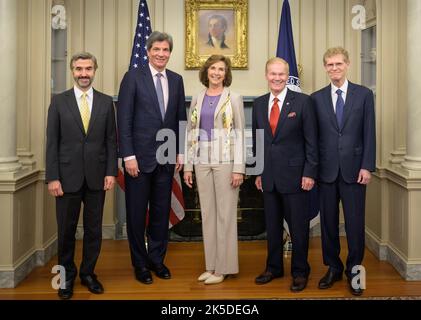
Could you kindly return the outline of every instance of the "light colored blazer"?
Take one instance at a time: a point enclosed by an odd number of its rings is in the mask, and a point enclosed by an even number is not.
[[[221,134],[220,139],[216,139],[211,142],[212,148],[219,148],[220,163],[228,161],[233,163],[233,172],[238,173],[245,173],[244,131],[245,123],[243,97],[226,87],[223,90],[214,114],[214,130],[218,130],[218,133]],[[206,88],[192,98],[190,106],[186,131],[185,156],[185,162],[184,171],[193,171],[193,165],[197,159],[200,143],[198,143],[200,123],[200,118],[201,110],[206,90]],[[226,127],[227,120],[227,116],[232,118],[232,127],[228,138],[228,131]],[[231,107],[231,112],[227,112],[226,107],[223,106],[227,101],[228,96],[230,97]],[[229,151],[226,155],[224,152],[225,148],[229,148]]]

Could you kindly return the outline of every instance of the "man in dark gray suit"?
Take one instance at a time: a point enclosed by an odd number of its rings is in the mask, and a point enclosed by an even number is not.
[[[366,185],[370,182],[371,172],[375,170],[375,159],[376,151],[374,101],[373,92],[365,87],[349,82],[346,77],[350,62],[348,52],[339,46],[327,50],[323,58],[325,68],[331,82],[328,86],[312,94],[319,126],[319,155],[320,159],[319,174],[319,181],[322,245],[324,264],[330,267],[319,283],[319,289],[326,289],[332,286],[334,282],[342,279],[342,274],[344,267],[340,258],[339,223],[339,201],[342,200],[348,246],[348,255],[345,272],[348,279],[350,289],[352,294],[360,296],[363,292],[363,288],[352,281],[362,263],[365,243],[365,201]]]
[[[116,129],[114,109],[112,98],[93,89],[92,84],[97,66],[96,58],[92,54],[84,52],[74,55],[71,60],[70,65],[75,84],[73,88],[53,97],[48,111],[47,132],[46,163],[46,178],[49,193],[56,198],[56,212],[58,228],[58,263],[66,269],[66,284],[64,289],[59,289],[58,294],[61,299],[68,299],[72,297],[74,281],[77,275],[77,269],[74,261],[75,235],[82,201],[84,205],[83,218],[84,232],[82,261],[79,274],[82,284],[88,287],[89,291],[96,294],[103,293],[103,286],[97,279],[94,270],[100,251],[102,236],[102,221],[105,192],[113,187],[117,173]]]

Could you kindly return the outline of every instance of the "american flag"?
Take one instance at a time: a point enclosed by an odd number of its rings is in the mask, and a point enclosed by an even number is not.
[[[133,44],[132,52],[129,69],[136,68],[141,65],[146,65],[148,62],[146,41],[151,33],[152,32],[151,27],[149,12],[147,4],[145,0],[140,0],[138,12],[137,22]]]
[[[149,12],[146,0],[140,0],[138,12],[137,22],[133,44],[132,52],[129,69],[138,68],[139,66],[148,64],[147,49],[146,42],[152,31],[151,26]],[[175,172],[173,178],[171,202],[171,206],[169,224],[169,228],[175,225],[183,219],[185,215],[185,208],[180,177],[179,173]],[[119,174],[117,181],[120,188],[124,192],[125,188],[124,179],[124,175],[120,166]]]

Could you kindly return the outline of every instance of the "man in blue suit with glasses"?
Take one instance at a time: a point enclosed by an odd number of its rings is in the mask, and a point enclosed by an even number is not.
[[[350,62],[348,53],[344,48],[336,47],[327,50],[323,58],[324,66],[331,82],[328,86],[312,94],[318,122],[319,134],[319,183],[323,261],[329,268],[326,274],[319,282],[319,289],[329,289],[335,282],[341,280],[344,266],[339,256],[340,252],[339,227],[339,201],[342,202],[348,246],[348,254],[345,271],[348,281],[350,290],[353,295],[359,295],[363,294],[363,288],[352,281],[361,265],[363,260],[365,244],[365,207],[366,185],[370,182],[371,174],[375,169],[375,160],[376,150],[374,100],[373,92],[368,88],[349,82],[346,77]]]

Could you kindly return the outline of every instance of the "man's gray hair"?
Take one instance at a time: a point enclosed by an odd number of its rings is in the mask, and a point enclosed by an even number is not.
[[[157,31],[153,31],[155,32],[152,32],[146,42],[148,52],[151,49],[154,42],[159,42],[166,41],[169,43],[170,51],[171,52],[172,52],[173,46],[173,41],[172,36],[166,33],[161,32]]]
[[[75,54],[74,54],[71,59],[70,62],[70,69],[73,70],[73,63],[78,60],[82,59],[83,60],[92,60],[92,61],[94,64],[94,69],[97,70],[98,66],[96,57],[92,54],[88,52],[79,52]]]

